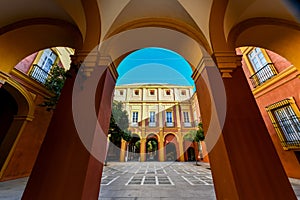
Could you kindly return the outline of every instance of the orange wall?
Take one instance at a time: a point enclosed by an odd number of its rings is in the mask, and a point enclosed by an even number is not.
[[[1,179],[1,181],[23,177],[31,175],[30,174],[33,166],[37,156],[47,130],[50,121],[52,116],[52,112],[46,111],[46,108],[37,105],[43,102],[43,97],[37,96],[35,100],[35,105],[36,105],[35,109],[34,118],[31,122],[27,122],[27,123],[17,143],[16,147],[13,152],[8,164]]]
[[[294,97],[296,103],[299,109],[300,107],[300,97],[299,93],[300,89],[300,80],[297,76],[298,72],[294,72],[267,88],[274,88],[270,91],[265,93],[258,93],[256,96],[256,101],[273,142],[286,172],[289,177],[300,178],[300,165],[294,153],[294,151],[290,150],[283,150],[276,132],[267,112],[265,107],[289,97]],[[279,73],[291,65],[287,60],[278,55],[273,52],[266,50],[269,56],[278,72]],[[247,77],[249,85],[251,86],[251,89],[253,89],[249,79],[251,75],[246,65],[244,59],[242,62],[245,75]],[[292,79],[285,83],[283,82],[287,79]]]

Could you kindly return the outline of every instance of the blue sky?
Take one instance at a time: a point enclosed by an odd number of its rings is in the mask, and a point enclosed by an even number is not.
[[[190,66],[184,58],[178,54],[172,51],[166,49],[158,48],[150,47],[152,48],[145,48],[134,52],[127,56],[120,64],[117,70],[119,74],[119,77],[117,81],[117,85],[129,84],[136,83],[160,83],[165,84],[188,85],[195,85],[191,77],[192,73]]]

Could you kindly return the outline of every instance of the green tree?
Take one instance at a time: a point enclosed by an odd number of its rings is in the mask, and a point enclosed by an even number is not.
[[[57,65],[54,65],[51,69],[50,73],[44,85],[52,94],[53,92],[53,96],[49,97],[45,97],[44,101],[40,106],[46,107],[47,111],[50,111],[55,109],[57,104],[63,87],[67,76],[67,74],[64,68]]]
[[[198,144],[198,151],[200,154],[200,158],[203,159],[202,147],[201,142],[205,140],[204,130],[203,129],[203,125],[201,121],[198,125],[198,129],[196,130],[190,130],[184,137],[184,139],[192,142],[197,142]],[[196,165],[197,163],[197,157],[196,159]]]
[[[122,102],[114,101],[113,101],[111,118],[110,119],[110,123],[109,134],[111,134],[111,138],[110,136],[111,142],[113,142],[115,144],[119,143],[121,140],[121,138],[128,142],[130,141],[132,137],[132,133],[128,130],[129,124],[128,114],[126,110],[124,110]]]

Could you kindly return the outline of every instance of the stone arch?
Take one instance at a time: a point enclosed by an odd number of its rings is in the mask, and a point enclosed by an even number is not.
[[[16,64],[20,61],[25,57],[39,50],[54,46],[67,46],[75,48],[80,48],[83,42],[81,34],[77,28],[73,25],[65,21],[60,20],[56,20],[45,18],[40,19],[35,19],[25,20],[9,25],[0,29],[0,42],[2,47],[0,51],[3,59],[0,59],[0,63],[2,71],[6,72],[10,72]],[[10,52],[14,52],[13,54]]]
[[[300,25],[294,22],[286,20],[281,19],[267,18],[255,18],[241,22],[233,27],[230,32],[228,36],[228,41],[229,45],[233,48],[244,46],[253,46],[265,48],[277,53],[284,57],[297,67],[298,70],[300,70],[300,62],[297,55],[296,51],[294,49],[300,49]],[[279,32],[281,34],[273,34]]]
[[[27,91],[16,83],[12,81],[8,80],[2,87],[1,89],[6,90],[11,96],[15,101],[17,108],[15,115],[11,117],[13,117],[10,125],[2,139],[0,146],[0,150],[1,154],[0,159],[0,180],[6,168],[11,157],[13,151],[27,122],[33,120],[34,105],[32,97]]]

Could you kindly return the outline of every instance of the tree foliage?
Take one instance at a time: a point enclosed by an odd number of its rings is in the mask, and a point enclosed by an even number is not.
[[[54,65],[51,70],[47,80],[46,81],[44,85],[52,94],[53,92],[53,96],[49,97],[45,97],[44,101],[40,106],[46,107],[47,111],[50,111],[55,109],[57,104],[63,87],[67,76],[67,74],[64,68],[57,65]]]
[[[203,129],[203,124],[200,122],[198,125],[198,129],[196,130],[192,130],[187,133],[184,137],[185,140],[191,141],[195,142],[204,141],[205,137]]]
[[[114,101],[113,100],[112,112],[110,120],[110,123],[109,134],[111,134],[110,140],[115,144],[119,143],[121,140],[121,138],[128,142],[130,141],[132,137],[132,133],[128,130],[129,124],[128,114],[126,110],[123,109],[123,105],[122,102]]]

